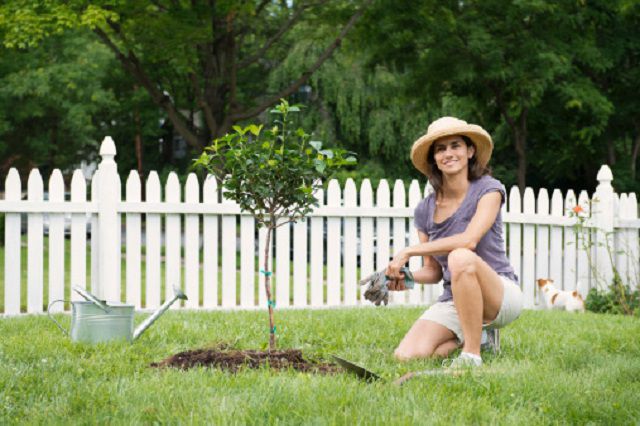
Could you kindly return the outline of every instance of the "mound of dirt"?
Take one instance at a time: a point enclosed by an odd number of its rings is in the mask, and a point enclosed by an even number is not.
[[[231,350],[216,348],[206,348],[181,352],[171,356],[159,362],[152,363],[151,366],[156,368],[171,367],[185,370],[191,368],[199,366],[217,368],[227,371],[236,372],[242,368],[258,368],[265,365],[274,370],[282,370],[293,369],[298,371],[325,374],[330,374],[342,371],[340,367],[330,364],[311,362],[304,359],[300,350],[293,349],[277,351]]]

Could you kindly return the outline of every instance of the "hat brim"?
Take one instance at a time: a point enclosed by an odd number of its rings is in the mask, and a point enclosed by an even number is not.
[[[493,144],[490,136],[482,127],[471,124],[461,126],[451,127],[434,132],[425,134],[415,141],[411,150],[411,159],[414,166],[421,172],[427,176],[430,176],[432,172],[427,157],[430,148],[435,141],[446,136],[461,135],[469,137],[474,144],[476,151],[475,155],[478,163],[483,166],[487,165],[490,159],[493,148]]]

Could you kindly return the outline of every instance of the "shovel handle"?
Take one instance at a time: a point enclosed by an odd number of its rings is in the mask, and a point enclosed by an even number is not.
[[[62,332],[68,336],[69,336],[69,332],[62,327],[51,314],[50,309],[55,303],[62,302],[67,302],[64,300],[60,299],[52,301],[48,306],[47,311],[48,316],[56,325]]]

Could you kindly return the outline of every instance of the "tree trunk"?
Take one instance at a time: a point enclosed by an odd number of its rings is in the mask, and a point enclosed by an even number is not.
[[[526,177],[527,167],[526,150],[525,148],[519,149],[518,146],[526,147],[526,137],[520,136],[516,136],[516,149],[518,157],[517,183],[521,194],[523,194],[526,187]]]
[[[143,182],[142,187],[142,199],[146,199],[145,194],[144,176],[143,163],[142,137],[141,132],[141,121],[139,108],[136,106],[134,110],[135,133],[134,140],[136,158],[137,168],[140,180]],[[137,87],[134,88],[137,90]]]
[[[271,235],[274,229],[273,225],[269,225],[267,229],[267,234],[264,255],[263,269],[265,277],[265,290],[268,303],[269,325],[269,351],[275,350],[276,346],[275,330],[273,313],[274,301],[272,300],[271,289],[271,272],[269,268],[269,258]],[[271,223],[274,223],[273,218]]]
[[[512,127],[514,135],[516,152],[518,158],[517,183],[521,194],[523,194],[526,187],[527,158],[526,153],[527,129],[527,114],[528,110],[525,108],[521,113],[516,123]]]
[[[636,129],[637,131],[635,139],[633,145],[632,149],[630,163],[631,177],[634,181],[636,178],[636,166],[637,160],[640,150],[640,125],[636,125]]]
[[[612,139],[608,139],[607,142],[607,161],[608,165],[613,166],[616,164],[615,145],[614,141]]]

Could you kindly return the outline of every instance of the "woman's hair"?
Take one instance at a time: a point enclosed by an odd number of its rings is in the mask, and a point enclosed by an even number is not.
[[[474,148],[474,155],[469,159],[468,166],[468,180],[473,181],[485,175],[490,175],[491,171],[490,167],[481,165],[477,162],[476,155],[477,151],[475,145],[469,137],[463,135],[459,135],[464,141],[468,147],[473,146]],[[427,155],[427,159],[431,172],[428,176],[428,179],[437,194],[441,194],[443,183],[443,174],[438,168],[436,164],[434,152],[435,142],[430,147]]]

